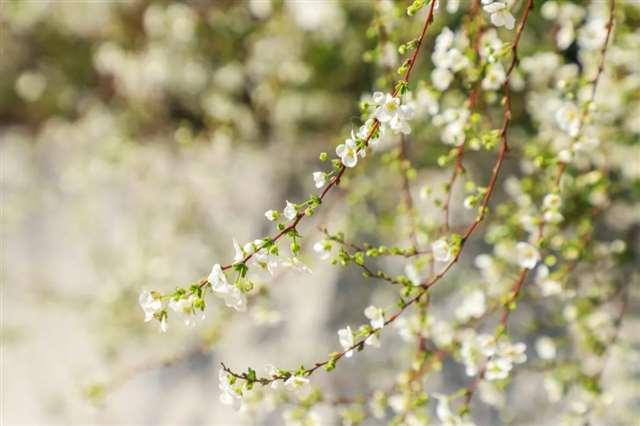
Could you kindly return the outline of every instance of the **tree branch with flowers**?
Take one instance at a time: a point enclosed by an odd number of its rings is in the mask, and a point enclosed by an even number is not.
[[[390,418],[391,424],[430,424],[429,402],[435,400],[435,416],[442,425],[472,425],[472,399],[477,390],[503,392],[520,366],[532,359],[525,328],[510,321],[521,302],[546,309],[545,299],[558,297],[567,332],[556,339],[543,336],[534,343],[550,394],[590,391],[589,403],[596,404],[602,371],[585,374],[578,358],[584,346],[603,357],[605,342],[616,342],[625,307],[618,316],[607,315],[612,294],[628,294],[622,277],[627,246],[621,237],[607,242],[595,239],[597,219],[614,199],[632,191],[601,161],[608,148],[604,138],[617,134],[615,122],[599,121],[598,83],[614,81],[616,73],[607,74],[607,53],[615,41],[616,15],[621,13],[614,0],[585,7],[568,2],[474,0],[463,6],[458,1],[414,0],[408,7],[392,6],[403,11],[401,26],[419,17],[422,26],[415,37],[397,44],[396,50],[406,57],[396,70],[397,79],[389,92],[375,91],[361,103],[361,123],[335,150],[335,158],[324,152],[318,157],[328,168],[310,174],[317,192],[301,202],[285,201],[283,209],[265,211],[265,218],[274,225],[274,234],[241,245],[233,239],[234,261],[214,264],[209,275],[173,292],[143,291],[139,298],[146,322],[158,321],[162,332],[167,330],[170,316],[180,316],[188,326],[205,318],[212,294],[239,313],[251,308],[247,298],[254,290],[254,274],[261,270],[273,275],[277,269],[311,272],[303,260],[301,224],[322,209],[330,193],[339,187],[352,192],[350,173],[375,155],[389,139],[398,144],[386,160],[400,176],[399,203],[402,207],[406,235],[387,244],[361,242],[321,224],[322,239],[312,245],[319,258],[343,267],[354,266],[364,278],[393,289],[396,305],[383,308],[370,304],[362,313],[368,322],[354,329],[349,325],[336,331],[340,348],[310,365],[290,369],[268,365],[262,375],[250,367],[240,372],[223,362],[219,371],[220,401],[238,408],[260,403],[271,393],[284,393],[285,419],[292,424],[315,424],[317,405],[346,406],[342,413],[345,424],[357,424],[369,417]],[[321,370],[334,371],[341,362],[370,347],[381,348],[381,336],[393,328],[402,339],[415,346],[414,363],[389,386],[359,397],[345,396],[329,398],[312,388],[312,377]],[[427,390],[427,381],[447,359],[462,364],[469,383],[450,393]],[[410,149],[421,153],[420,162],[430,161],[447,176],[435,192],[426,177],[419,196],[438,211],[430,216],[418,208],[416,174]],[[462,292],[449,321],[432,312],[440,300],[433,287],[446,278],[453,290]],[[474,257],[478,282],[466,284],[452,273],[455,264],[465,265],[466,254],[484,243],[494,250]],[[557,26],[550,43],[536,47],[546,35],[527,32],[532,19]],[[600,287],[578,278],[600,267],[603,262],[611,273]],[[480,178],[472,178],[469,156],[478,157],[492,155]],[[564,363],[554,361],[560,342],[577,347]],[[578,49],[579,65],[560,62],[571,45]],[[382,258],[402,262],[404,275],[379,265]],[[465,6],[452,29],[439,22]],[[430,72],[417,65],[432,44]],[[468,213],[467,223],[451,223],[456,208]],[[616,57],[619,77],[633,65]],[[588,419],[593,409],[589,408],[575,416]],[[379,39],[389,41],[388,31]],[[462,194],[462,206],[454,204]]]

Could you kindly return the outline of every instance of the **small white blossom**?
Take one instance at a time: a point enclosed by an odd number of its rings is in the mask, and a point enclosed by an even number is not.
[[[521,342],[513,343],[503,340],[498,343],[496,349],[496,354],[500,357],[506,359],[511,363],[521,364],[525,362],[527,358],[526,353],[526,345]]]
[[[506,3],[501,1],[497,1],[486,5],[483,7],[486,12],[490,14],[490,18],[492,23],[497,27],[505,26],[504,27],[509,30],[514,29],[515,19],[509,10]]]
[[[323,240],[316,242],[313,247],[313,250],[320,255],[321,260],[326,260],[330,258],[331,257],[331,253],[332,245],[330,241],[326,240]]]
[[[304,387],[310,382],[308,378],[298,375],[291,375],[285,382],[285,386],[290,389],[293,390],[297,390]]]
[[[358,149],[356,143],[354,139],[350,138],[351,139],[346,139],[344,144],[338,145],[336,149],[336,154],[340,157],[342,162],[344,166],[351,168],[357,166],[358,156]]]
[[[398,394],[394,394],[388,398],[388,403],[394,412],[398,413],[402,413],[406,412],[409,407],[411,400],[404,395]]]
[[[271,379],[272,378],[279,376],[279,374],[278,369],[273,365],[269,364],[265,366],[265,373],[267,377]],[[270,385],[271,390],[272,389],[278,389],[282,383],[281,380],[273,380]]]
[[[579,30],[578,39],[578,44],[583,48],[593,50],[598,49],[602,47],[606,38],[607,31],[606,22],[602,19],[595,19],[590,21]]]
[[[433,86],[442,91],[446,90],[449,86],[453,80],[454,76],[447,68],[435,68],[431,74],[431,79]]]
[[[370,321],[370,323],[373,329],[380,329],[384,327],[384,310],[375,306],[371,305],[365,309],[364,314]]]
[[[212,270],[208,278],[208,282],[211,283],[214,294],[220,298],[224,299],[226,306],[230,307],[242,312],[246,310],[246,296],[234,285],[229,284],[223,271],[219,264],[215,264],[212,268]]]
[[[340,344],[346,352],[344,357],[350,358],[353,354],[353,349],[349,349],[355,344],[354,335],[349,325],[347,327],[338,331],[338,335]]]
[[[284,216],[289,220],[292,220],[296,218],[297,214],[298,214],[296,205],[292,203],[287,200],[286,202],[286,206],[283,212]]]
[[[550,210],[545,212],[544,211],[543,218],[546,223],[558,224],[564,220],[564,216],[559,212],[555,210]]]
[[[203,311],[195,308],[194,303],[196,301],[196,297],[194,295],[190,295],[186,298],[182,297],[178,299],[171,299],[168,305],[171,309],[181,316],[185,322],[186,326],[191,326],[195,325],[196,319],[196,315],[198,319],[204,319],[205,315]]]
[[[545,336],[538,338],[535,345],[537,354],[541,358],[545,360],[550,360],[556,358],[556,346],[552,338]]]
[[[139,303],[143,311],[145,316],[144,321],[146,322],[151,321],[154,317],[156,313],[162,310],[162,302],[159,294],[153,293],[149,291],[143,291],[139,296]]]
[[[373,98],[374,102],[378,105],[378,107],[375,112],[375,118],[382,123],[387,123],[391,121],[399,113],[400,107],[400,99],[389,94],[384,95],[384,97],[381,97],[381,92],[375,92]]]
[[[440,239],[432,243],[432,249],[433,255],[435,260],[441,262],[446,262],[450,261],[453,257],[452,250],[450,246],[445,239]]]
[[[463,300],[455,312],[456,317],[461,321],[465,322],[471,318],[478,318],[484,314],[486,309],[485,302],[485,294],[480,290],[475,290],[467,295]]]
[[[224,290],[216,293],[217,296],[223,298],[225,302],[226,306],[230,307],[240,312],[246,311],[247,302],[246,297],[236,286],[232,285],[228,285]]]
[[[374,125],[375,125],[375,121],[373,118],[369,118],[358,130],[355,136],[359,139],[364,140],[368,139],[368,143],[370,144],[374,143],[380,139],[384,134],[384,126],[379,126],[375,136],[371,133]]]
[[[391,95],[391,94],[382,95],[380,91],[373,94],[373,100],[377,107],[375,113],[375,117],[381,124],[388,124],[391,129],[396,133],[410,134],[411,129],[407,121],[413,119],[415,114],[414,108],[410,105],[401,105],[400,99]]]
[[[318,171],[317,171],[313,173],[313,175],[314,183],[316,188],[321,188],[325,186],[327,180],[326,177],[326,173]]]
[[[280,215],[280,214],[278,211],[274,210],[269,210],[265,212],[265,217],[270,221],[274,221],[278,219]]]
[[[512,364],[507,359],[503,358],[495,358],[488,361],[486,366],[485,377],[488,381],[501,380],[507,378],[512,368]]]
[[[368,336],[365,340],[365,345],[371,346],[377,348],[381,347],[380,346],[380,342],[377,333],[372,333],[372,334]]]
[[[529,269],[533,269],[540,260],[540,254],[538,250],[532,245],[528,243],[524,242],[519,242],[516,246],[517,257],[517,261],[519,265],[523,268]]]
[[[565,102],[557,111],[555,117],[557,123],[560,129],[564,130],[569,136],[574,137],[578,135],[580,128],[580,115],[578,107],[572,102]]]
[[[240,262],[244,259],[245,255],[243,251],[235,238],[233,239],[234,253],[234,257],[233,259],[234,263]]]
[[[485,90],[497,90],[503,85],[506,80],[506,73],[502,64],[498,62],[489,66],[487,73],[485,77],[482,82],[482,88]]]
[[[543,204],[543,208],[548,209],[556,209],[560,208],[562,201],[560,196],[556,194],[548,194],[544,197]]]
[[[207,280],[212,285],[213,291],[219,291],[229,284],[228,283],[226,277],[219,264],[214,264],[210,273]]]
[[[219,373],[219,388],[222,392],[219,398],[220,402],[226,405],[232,405],[235,410],[239,410],[242,400],[242,395],[240,391],[232,386],[230,382],[228,373],[222,368],[220,368]]]

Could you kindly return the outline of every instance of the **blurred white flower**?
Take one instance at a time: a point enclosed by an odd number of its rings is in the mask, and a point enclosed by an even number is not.
[[[327,181],[326,176],[327,178],[326,173],[318,171],[317,171],[313,173],[313,176],[315,187],[319,189],[320,188],[324,187]]]
[[[230,382],[228,373],[221,367],[219,370],[219,388],[222,392],[219,398],[220,402],[226,405],[232,405],[235,410],[239,410],[242,400],[242,395],[240,390],[233,387]]]
[[[501,63],[498,62],[489,66],[486,74],[482,82],[482,88],[485,90],[497,90],[503,85],[506,80],[506,73]]]
[[[485,377],[487,381],[499,380],[507,378],[512,368],[512,363],[507,360],[506,358],[497,358],[491,359],[487,362],[485,374]]]
[[[298,375],[292,375],[285,381],[285,385],[288,389],[293,390],[298,390],[298,391],[305,387],[310,382],[308,378]]]
[[[380,329],[384,327],[385,320],[384,319],[384,310],[372,305],[367,307],[364,311],[364,315],[368,318],[373,329]]]
[[[354,336],[350,326],[346,326],[348,327],[339,330],[338,335],[340,344],[345,351],[348,351],[345,353],[345,357],[350,358],[353,354],[353,349],[349,349],[355,344]]]
[[[544,336],[537,339],[535,345],[537,354],[541,358],[545,360],[550,360],[556,358],[556,346],[552,338]]]
[[[560,208],[562,202],[561,197],[557,194],[548,194],[544,197],[543,202],[543,208],[548,209],[556,209]]]
[[[432,243],[432,249],[433,255],[435,260],[441,262],[446,262],[450,261],[453,257],[452,251],[450,246],[447,241],[443,239],[440,239]]]
[[[465,322],[471,318],[478,318],[484,314],[486,309],[485,302],[485,294],[480,290],[475,290],[466,295],[458,307],[455,311],[455,315],[460,321]]]
[[[331,257],[331,253],[332,245],[330,241],[326,240],[320,240],[314,244],[313,249],[315,252],[319,254],[321,259],[326,260],[330,258]]]
[[[280,214],[278,211],[274,210],[269,210],[265,212],[265,217],[270,221],[274,221],[278,219],[280,215]]]
[[[555,116],[556,122],[560,129],[564,130],[569,136],[573,137],[577,136],[580,128],[580,116],[579,111],[576,105],[572,102],[567,101],[558,109]]]
[[[143,291],[139,296],[139,303],[143,311],[145,316],[144,321],[146,322],[151,321],[156,313],[162,310],[162,303],[160,295],[153,293],[149,291]]]
[[[518,264],[523,268],[529,269],[533,269],[540,260],[540,254],[538,250],[532,245],[528,243],[524,242],[518,242],[516,246],[516,250],[517,260]]]

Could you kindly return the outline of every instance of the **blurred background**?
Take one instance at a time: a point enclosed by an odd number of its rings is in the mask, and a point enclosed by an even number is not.
[[[400,64],[395,47],[370,50],[378,44],[371,30],[386,13],[397,25],[394,37],[409,39],[418,31],[421,19],[398,18],[389,3],[364,1],[228,0],[178,2],[6,0],[0,6],[0,157],[2,169],[1,261],[2,309],[2,423],[8,425],[253,424],[218,402],[218,369],[220,360],[238,369],[270,363],[291,368],[302,362],[310,364],[337,347],[336,329],[362,321],[362,310],[372,302],[380,306],[393,302],[392,292],[361,279],[357,269],[333,267],[314,258],[308,249],[320,236],[317,225],[327,223],[333,232],[349,228],[375,241],[372,228],[382,228],[389,236],[403,226],[396,214],[401,181],[388,170],[367,165],[357,193],[333,192],[319,216],[302,227],[306,248],[303,258],[314,272],[311,276],[292,272],[278,274],[261,296],[251,300],[249,314],[237,315],[219,304],[211,304],[206,320],[191,330],[174,320],[167,334],[160,334],[155,323],[145,324],[136,298],[142,289],[170,290],[206,275],[214,262],[226,263],[233,256],[232,237],[244,242],[270,233],[263,211],[283,208],[285,199],[296,201],[313,191],[312,171],[319,170],[318,152],[331,152],[359,121],[358,98],[374,89],[390,87],[384,71]],[[393,349],[395,336],[384,337],[383,348],[345,361],[336,374],[318,374],[314,381],[332,396],[365,394],[368,389],[388,385],[409,362],[410,349]],[[623,405],[639,393],[637,359],[614,351],[606,379],[618,384],[616,401]],[[518,424],[537,424],[542,414],[530,401],[536,401],[535,380],[515,382],[512,392],[520,395],[510,407],[521,414]],[[416,159],[434,188],[449,174],[428,168],[445,149],[436,147]],[[432,380],[452,390],[466,381],[459,366]],[[491,407],[478,407],[478,418],[491,425],[510,421]],[[637,316],[624,323],[623,335],[638,346]],[[492,157],[470,159],[469,168],[485,176]],[[467,223],[472,214],[453,209],[453,225]],[[618,215],[637,224],[637,206]],[[328,408],[322,413],[327,425],[338,421],[335,413]],[[281,424],[281,416],[270,413],[260,424]],[[456,301],[445,299],[435,310],[447,313]],[[418,79],[427,77],[428,66],[417,65]],[[367,198],[374,189],[389,194],[386,198]],[[538,34],[545,31],[542,21],[534,21]],[[464,280],[463,272],[455,272],[452,280]],[[418,205],[424,214],[437,208]]]

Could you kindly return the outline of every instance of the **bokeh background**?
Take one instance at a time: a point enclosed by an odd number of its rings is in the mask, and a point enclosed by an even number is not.
[[[167,334],[160,334],[154,324],[144,324],[136,297],[142,289],[168,290],[207,274],[211,264],[231,259],[233,237],[246,242],[270,231],[262,213],[269,208],[282,209],[285,199],[298,200],[313,190],[310,172],[319,168],[318,152],[331,151],[358,122],[357,100],[375,87],[386,87],[382,70],[399,64],[395,47],[370,55],[377,42],[368,36],[374,13],[385,14],[385,4],[366,1],[226,0],[180,2],[4,0],[0,6],[0,158],[2,167],[1,268],[2,301],[1,420],[5,425],[252,424],[218,402],[217,372],[220,360],[240,369],[269,363],[290,367],[315,361],[337,346],[336,329],[362,321],[360,312],[371,302],[382,305],[393,302],[392,294],[361,279],[357,270],[332,267],[307,254],[302,257],[314,271],[310,276],[291,272],[278,274],[263,296],[252,300],[249,314],[237,315],[220,305],[213,305],[206,320],[191,330],[174,320]],[[374,240],[373,226],[392,234],[399,224],[394,219],[400,181],[370,166],[357,194],[333,193],[319,218],[303,226],[307,250],[320,234],[315,225],[326,223],[336,232],[347,226]],[[331,395],[355,395],[392,382],[396,372],[407,366],[410,355],[391,336],[383,338],[383,348],[345,361],[333,375],[319,374],[315,381]],[[555,412],[535,409],[541,383],[524,373],[513,384],[505,411],[478,406],[477,417],[487,424],[507,423],[511,412],[519,412],[518,424],[544,424]],[[613,350],[604,383],[614,383],[615,404],[638,411],[638,353]],[[454,389],[466,381],[459,365],[432,379],[433,386]],[[621,332],[632,349],[639,344],[637,309],[632,309]],[[615,217],[638,224],[638,202]],[[469,168],[485,174],[490,157],[470,159]],[[427,169],[421,174],[435,184],[449,177],[446,173]],[[419,20],[402,20],[408,38],[417,31]],[[453,225],[466,223],[470,214],[453,209]],[[435,149],[420,160],[426,169],[441,152]],[[434,308],[445,313],[455,306],[455,296]],[[278,412],[261,419],[263,424],[281,424]],[[328,425],[337,422],[335,413],[328,408],[322,413]],[[388,198],[371,200],[368,193],[382,189]],[[429,65],[421,64],[416,69],[425,79]],[[544,32],[544,22],[534,20],[535,32]],[[417,206],[429,215],[429,205]],[[465,278],[456,271],[453,281]]]

